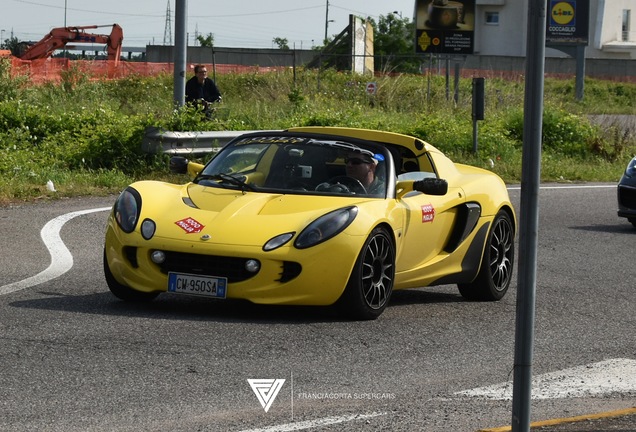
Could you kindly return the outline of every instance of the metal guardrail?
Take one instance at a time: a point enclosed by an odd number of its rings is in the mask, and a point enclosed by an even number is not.
[[[153,154],[164,153],[174,155],[198,155],[216,152],[228,142],[237,137],[244,134],[258,131],[187,131],[183,132],[171,131],[167,131],[156,128],[147,129],[143,139],[141,149],[146,153]]]

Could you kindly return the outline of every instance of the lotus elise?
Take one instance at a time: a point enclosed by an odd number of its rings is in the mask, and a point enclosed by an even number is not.
[[[516,216],[502,178],[484,169],[455,163],[432,145],[420,139],[396,133],[361,129],[322,127],[301,127],[280,131],[251,132],[231,140],[204,165],[176,155],[170,159],[171,171],[190,175],[189,182],[179,185],[156,181],[139,181],[128,186],[117,198],[107,221],[103,262],[106,282],[114,296],[127,301],[148,301],[165,292],[219,299],[242,299],[261,304],[296,305],[332,305],[351,319],[376,319],[386,308],[394,290],[456,283],[463,298],[490,302],[501,299],[509,288],[513,274]]]

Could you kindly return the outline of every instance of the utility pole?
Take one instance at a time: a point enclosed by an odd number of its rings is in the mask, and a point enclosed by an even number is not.
[[[174,87],[173,96],[175,104],[180,107],[185,104],[186,58],[187,60],[187,0],[176,0],[175,15],[175,34],[174,57]]]
[[[324,44],[325,46],[327,43],[328,33],[329,13],[329,0],[326,0],[326,12],[325,25]]]

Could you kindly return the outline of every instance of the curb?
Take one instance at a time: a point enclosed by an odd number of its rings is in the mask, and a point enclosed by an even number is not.
[[[574,417],[560,418],[535,422],[530,424],[530,428],[534,428],[541,427],[558,425],[567,423],[571,423],[589,420],[595,420],[622,416],[632,414],[636,414],[636,407],[587,415],[576,416]],[[504,426],[495,428],[481,429],[476,432],[507,432],[512,430],[512,426]]]

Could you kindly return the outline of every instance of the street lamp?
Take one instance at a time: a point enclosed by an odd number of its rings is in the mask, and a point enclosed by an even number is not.
[[[396,11],[398,10],[394,11],[391,13],[399,15],[401,20],[402,18],[403,20],[402,12],[400,11]]]
[[[0,29],[0,46],[4,46],[4,35],[5,29]]]

